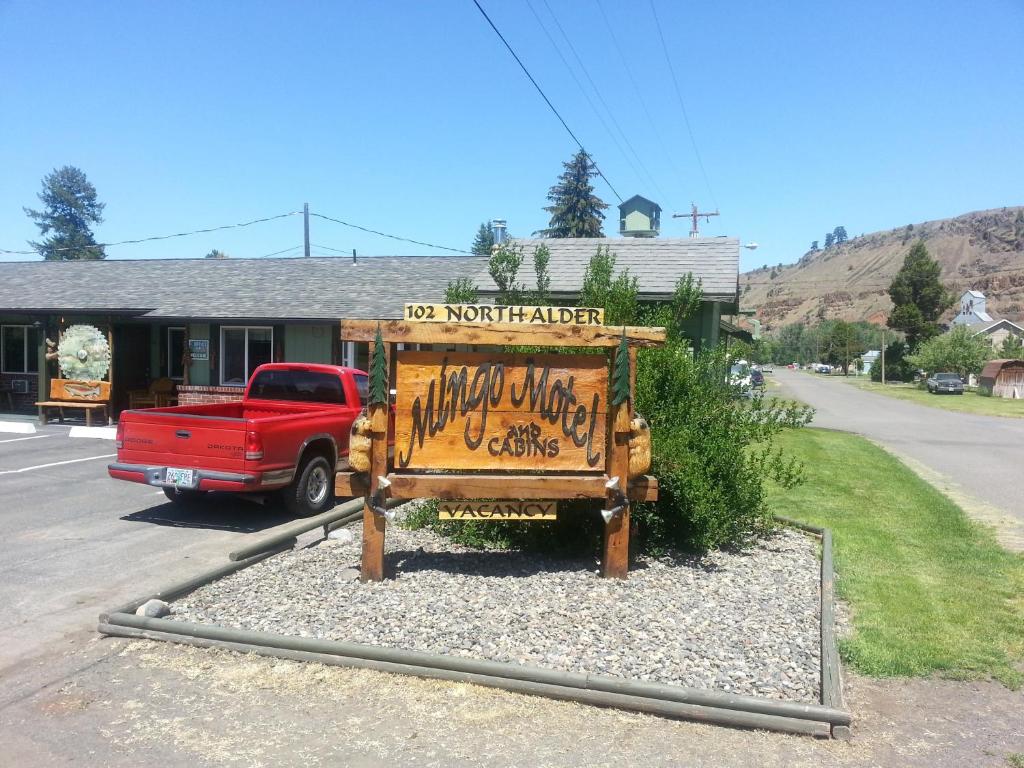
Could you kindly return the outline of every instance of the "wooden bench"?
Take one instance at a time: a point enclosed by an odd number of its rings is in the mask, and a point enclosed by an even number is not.
[[[58,408],[58,421],[63,424],[65,408],[84,410],[86,426],[92,426],[92,411],[101,410],[108,426],[110,422],[109,400],[110,396],[110,383],[99,381],[81,381],[54,379],[50,381],[49,399],[34,403],[39,409],[40,422],[45,425],[48,417],[47,408]]]

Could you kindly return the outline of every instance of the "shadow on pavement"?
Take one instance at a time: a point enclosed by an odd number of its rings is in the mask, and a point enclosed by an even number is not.
[[[210,494],[210,496],[190,504],[160,503],[155,506],[123,516],[121,520],[173,527],[221,530],[242,533],[257,533],[295,520],[278,500],[268,500],[264,506],[227,495]]]

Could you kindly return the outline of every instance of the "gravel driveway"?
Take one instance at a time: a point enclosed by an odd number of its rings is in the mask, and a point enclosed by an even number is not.
[[[409,531],[393,526],[388,531],[386,567],[397,576],[382,583],[362,583],[356,578],[360,552],[359,530],[350,541],[327,540],[313,547],[284,553],[205,587],[175,603],[171,618],[232,627],[427,651],[810,702],[819,701],[819,569],[816,539],[785,529],[744,553],[717,552],[702,558],[641,558],[625,581],[601,579],[594,559],[557,560],[516,552],[464,550],[428,531]]]

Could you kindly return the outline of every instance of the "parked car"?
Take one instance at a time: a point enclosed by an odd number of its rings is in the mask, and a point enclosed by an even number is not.
[[[817,364],[813,367],[815,372],[821,374],[830,374],[832,370],[831,366],[827,364]]]
[[[281,492],[288,509],[301,517],[326,511],[334,502],[335,469],[347,457],[351,426],[366,404],[368,376],[362,371],[340,366],[288,363],[260,365],[253,374],[240,401],[132,410],[121,413],[116,432],[117,460],[107,468],[111,477],[161,488],[169,500],[179,503],[195,500],[210,490],[243,493]]]
[[[750,378],[750,387],[756,389],[765,389],[765,380],[763,371],[754,369],[756,370],[751,371]]]
[[[739,387],[744,390],[749,389],[751,382],[751,370],[746,360],[737,360],[730,368],[728,379],[729,384]]]
[[[949,393],[963,395],[964,391],[964,385],[960,375],[956,373],[943,372],[937,373],[927,379],[926,384],[928,391],[933,394]]]
[[[761,369],[762,373],[769,375],[774,373],[774,368],[772,363],[762,364]]]

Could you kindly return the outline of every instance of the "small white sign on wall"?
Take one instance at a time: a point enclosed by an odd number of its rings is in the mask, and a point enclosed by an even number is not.
[[[193,362],[209,360],[209,339],[189,339],[189,353],[190,357]]]

